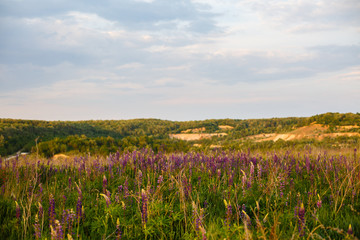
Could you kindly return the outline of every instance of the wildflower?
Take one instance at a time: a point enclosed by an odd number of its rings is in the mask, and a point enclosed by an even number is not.
[[[51,234],[51,240],[56,240],[57,238],[57,234],[56,229],[53,228],[53,226],[50,226]]]
[[[120,223],[119,218],[117,218],[116,229],[116,240],[120,240],[121,238],[121,234]]]
[[[351,225],[350,223],[347,233],[350,235],[352,235],[353,234],[353,230]]]
[[[246,212],[246,205],[244,204],[243,203],[241,213],[240,215],[243,222],[246,227],[249,227],[251,224],[251,220],[247,213]]]
[[[19,204],[18,205],[17,201],[15,201],[16,205],[16,217],[19,223],[21,220],[21,210]]]
[[[164,176],[160,175],[157,182],[158,184],[158,186],[159,188],[162,183],[163,181],[163,177]]]
[[[203,216],[203,210],[201,207],[200,212],[201,213],[198,213],[198,209],[195,203],[196,202],[192,202],[193,210],[193,216],[195,220],[195,230],[198,231],[199,231],[200,227],[202,226]]]
[[[42,182],[41,184],[40,182],[39,187],[39,194],[41,195],[43,192]]]
[[[200,230],[202,234],[202,238],[203,240],[207,240],[206,234],[206,230],[201,226],[200,225]]]
[[[127,178],[124,183],[124,198],[126,199],[128,197],[129,193],[128,187],[128,183]]]
[[[111,203],[110,199],[107,195],[103,194],[99,194],[104,197],[104,198],[107,206],[108,208]]]
[[[82,200],[80,196],[79,195],[76,207],[76,215],[77,219],[81,219],[82,217]]]
[[[138,184],[140,187],[142,183],[142,179],[143,175],[141,170],[139,170],[138,173]]]
[[[322,204],[321,198],[320,198],[319,194],[317,195],[319,200],[318,199],[316,206],[317,204],[317,208],[321,208]]]
[[[50,194],[49,199],[49,224],[53,226],[55,223],[55,200],[52,194]]]
[[[142,188],[141,196],[142,204],[141,209],[142,219],[143,225],[146,225],[147,221],[148,213],[148,199],[146,191],[143,189]]]
[[[298,228],[300,236],[304,236],[305,232],[304,233],[305,219],[305,210],[304,205],[302,202],[298,211]]]
[[[35,238],[36,239],[41,239],[41,228],[39,222],[38,216],[36,213],[35,218],[35,222],[34,226],[35,234],[34,232]]]
[[[226,216],[225,225],[230,227],[231,221],[232,211],[232,207],[230,203],[228,203],[224,198],[224,202],[226,210]]]
[[[38,212],[39,219],[40,218],[44,217],[43,216],[43,208],[40,202],[38,202],[39,207]]]
[[[63,235],[64,235],[63,229],[59,221],[57,220],[55,220],[56,232],[56,237],[57,235],[56,239],[63,239]]]
[[[103,190],[104,194],[107,187],[108,182],[106,177],[104,174],[103,179]]]

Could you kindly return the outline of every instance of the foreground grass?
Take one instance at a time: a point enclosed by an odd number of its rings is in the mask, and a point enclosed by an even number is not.
[[[7,239],[225,239],[355,239],[360,237],[360,161],[355,152],[351,154],[314,154],[309,151],[288,153],[273,152],[261,155],[241,152],[231,152],[156,154],[147,150],[110,155],[106,158],[88,157],[75,158],[62,162],[28,158],[21,158],[8,161],[1,161],[0,172],[0,239]]]

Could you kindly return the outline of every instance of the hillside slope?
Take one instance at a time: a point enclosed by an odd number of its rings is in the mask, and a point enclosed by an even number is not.
[[[46,145],[49,153],[54,153],[68,148],[68,144],[72,145],[71,149],[85,150],[87,151],[94,146],[111,151],[120,146],[131,147],[155,147],[159,149],[168,149],[167,146],[174,150],[180,150],[174,146],[180,145],[187,146],[181,139],[195,141],[207,141],[208,145],[221,145],[221,141],[234,142],[246,138],[250,140],[262,141],[283,139],[287,140],[307,138],[313,137],[320,140],[329,136],[359,136],[360,130],[360,113],[327,113],[308,117],[297,117],[262,119],[215,119],[196,121],[172,121],[156,119],[109,120],[67,121],[49,121],[6,119],[0,119],[0,156],[9,156],[19,151],[32,152],[36,143]],[[178,134],[198,134],[196,135],[176,135]],[[82,148],[77,146],[83,144]],[[310,124],[314,122],[318,124]]]
[[[346,136],[350,137],[355,136],[360,136],[360,132],[350,132],[353,130],[357,130],[360,128],[357,126],[336,126],[333,131],[335,132],[329,132],[329,126],[324,125],[315,123],[298,128],[290,132],[286,133],[280,133],[260,134],[248,137],[248,139],[252,139],[258,142],[267,141],[276,141],[280,139],[287,141],[291,140],[314,139],[318,140],[322,140],[327,137],[332,138],[342,136]]]

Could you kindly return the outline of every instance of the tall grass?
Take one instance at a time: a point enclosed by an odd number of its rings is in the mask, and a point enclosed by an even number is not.
[[[355,151],[351,154],[343,154],[314,153],[310,151],[296,152],[270,152],[265,154],[238,152],[226,152],[155,154],[149,150],[113,154],[105,158],[95,157],[75,157],[62,162],[54,162],[50,159],[23,157],[9,161],[1,160],[0,173],[0,239],[7,239],[355,239],[360,237],[360,161]]]

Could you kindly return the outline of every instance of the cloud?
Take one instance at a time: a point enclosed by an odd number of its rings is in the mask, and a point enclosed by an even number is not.
[[[257,12],[262,19],[274,26],[284,28],[292,32],[302,33],[310,31],[332,30],[342,28],[356,27],[357,29],[360,25],[360,2],[356,0],[347,0],[343,1],[339,0],[310,0],[290,1],[272,0],[266,1],[258,0],[244,1],[238,4],[245,6],[251,6],[252,9]]]
[[[9,16],[19,18],[33,18],[38,17],[43,18],[63,15],[73,11],[77,12],[92,13],[110,21],[114,21],[123,27],[128,29],[147,30],[159,30],[162,28],[172,28],[175,26],[156,24],[160,22],[170,22],[175,20],[186,21],[197,26],[199,21],[202,22],[207,18],[212,23],[207,23],[206,28],[192,28],[193,31],[207,32],[217,28],[211,20],[215,15],[207,11],[209,5],[203,4],[196,4],[189,0],[179,0],[169,1],[165,0],[147,1],[142,1],[124,0],[119,2],[108,0],[100,1],[70,1],[66,0],[49,3],[43,0],[30,0],[28,1],[3,1],[0,5],[0,15],[5,16]]]
[[[199,61],[194,70],[202,76],[212,80],[218,84],[234,84],[240,82],[259,82],[279,80],[289,80],[315,76],[322,73],[337,71],[357,65],[360,60],[360,45],[352,46],[320,46],[309,48],[307,54],[300,56],[297,54],[284,54],[280,51],[270,52],[263,51],[251,52],[239,55],[215,54]]]
[[[52,119],[74,118],[137,117],[161,117],[171,119],[184,119],[188,113],[194,119],[209,117],[241,117],[230,112],[247,112],[253,117],[260,111],[293,113],[291,104],[298,105],[306,100],[306,106],[313,109],[313,113],[328,105],[325,100],[337,105],[326,92],[348,101],[358,102],[358,65],[360,53],[359,37],[359,4],[354,0],[337,1],[311,0],[294,1],[226,0],[221,1],[189,0],[127,0],[119,2],[111,1],[65,1],[46,2],[42,0],[23,1],[0,1],[0,112],[11,114],[3,117],[17,116],[16,112],[25,112],[30,116],[31,112],[23,110],[34,106],[49,110],[53,104]],[[319,101],[319,107],[315,108],[310,101]],[[318,100],[319,91],[324,100]],[[306,111],[305,105],[300,111]],[[347,86],[336,87],[340,84]]]

